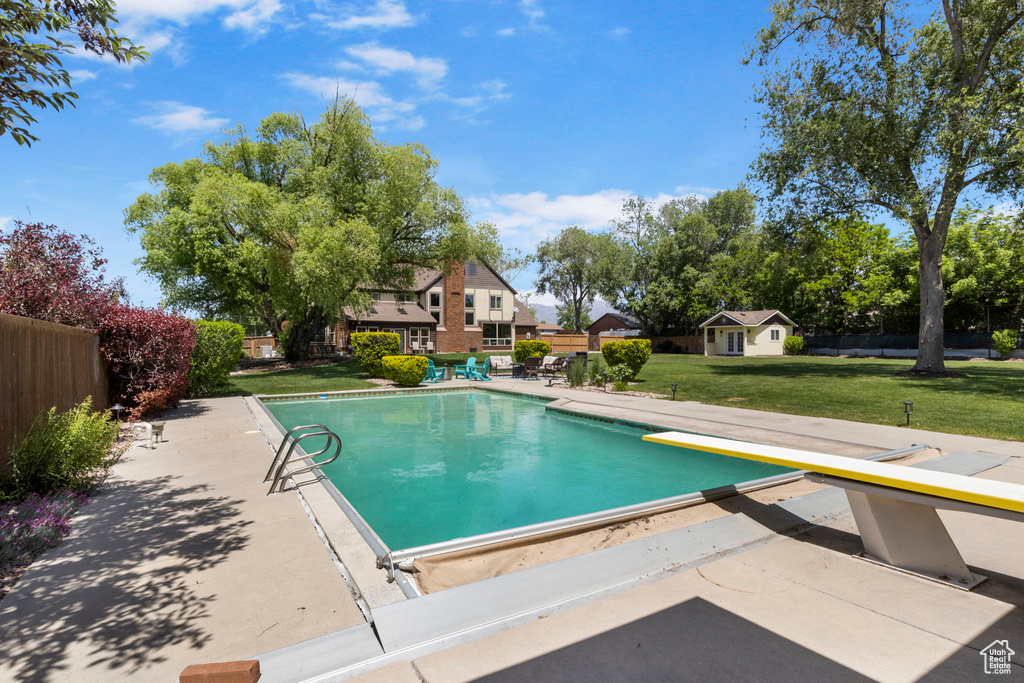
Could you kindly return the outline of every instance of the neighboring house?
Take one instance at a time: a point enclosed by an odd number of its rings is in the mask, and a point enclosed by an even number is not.
[[[469,261],[446,276],[441,270],[417,269],[414,279],[413,291],[397,291],[393,289],[368,287],[373,303],[369,311],[359,314],[347,308],[335,335],[338,345],[349,347],[348,335],[354,332],[394,331],[401,337],[401,354],[431,349],[435,352],[467,352],[511,350],[514,340],[536,337],[536,323],[525,306],[514,299],[516,292],[505,280],[486,264]]]
[[[589,349],[594,350],[600,350],[600,334],[612,332],[626,336],[639,335],[641,327],[638,321],[630,315],[609,312],[603,315],[591,324],[587,329],[589,337]]]
[[[542,335],[564,333],[566,330],[562,327],[556,324],[542,323],[537,323],[537,332]]]
[[[704,352],[706,356],[726,355],[745,356],[776,356],[783,355],[783,340],[794,333],[795,323],[779,311],[774,309],[755,311],[721,311],[700,325],[704,335]]]

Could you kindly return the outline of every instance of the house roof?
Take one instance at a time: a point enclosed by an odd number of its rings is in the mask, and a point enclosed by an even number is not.
[[[560,331],[564,329],[564,328],[556,324],[542,323],[537,324],[538,331]]]
[[[514,300],[515,313],[514,318],[514,323],[516,326],[531,327],[531,326],[536,327],[538,324],[531,314],[527,305],[517,300]]]
[[[424,267],[418,267],[414,268],[413,285],[412,292],[420,293],[428,289],[440,280],[444,275],[443,271]],[[365,290],[382,291],[392,291],[401,292],[406,290],[389,286],[383,286],[371,283],[364,283],[360,287]],[[479,263],[491,271],[504,286],[515,295],[517,292],[499,273],[486,263],[479,261]]]
[[[363,323],[377,322],[382,323],[407,323],[436,325],[436,321],[428,312],[415,303],[411,302],[374,302],[370,309],[358,317],[351,308],[345,308],[345,315],[348,319]]]
[[[793,321],[782,313],[777,309],[771,309],[769,310],[745,311],[728,311],[724,310],[720,311],[707,320],[700,324],[700,328],[707,325],[721,316],[725,316],[731,319],[740,325],[747,327],[754,327],[761,324],[773,316],[778,315],[793,325],[797,325]]]
[[[590,325],[592,326],[605,317],[609,316],[626,326],[626,329],[640,329],[641,326],[638,320],[629,315],[616,312],[608,312],[598,318],[599,319]]]

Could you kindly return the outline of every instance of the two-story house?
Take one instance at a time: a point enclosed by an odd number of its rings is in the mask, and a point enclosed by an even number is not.
[[[400,335],[402,353],[425,352],[475,352],[511,350],[516,339],[537,338],[537,324],[525,305],[515,299],[516,291],[499,274],[482,262],[469,261],[447,274],[439,270],[417,269],[412,292],[367,287],[374,302],[369,311],[359,314],[347,308],[335,334],[336,343],[348,348],[348,335],[354,332],[381,331],[394,332]]]

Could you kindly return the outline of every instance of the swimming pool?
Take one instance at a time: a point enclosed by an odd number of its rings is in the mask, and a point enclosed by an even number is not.
[[[547,408],[543,400],[480,390],[462,390],[335,398],[267,401],[265,407],[285,429],[312,423],[321,423],[339,435],[345,445],[340,458],[321,469],[390,549],[402,549],[538,523],[734,484],[792,471],[782,467],[640,441],[649,430],[575,416]]]

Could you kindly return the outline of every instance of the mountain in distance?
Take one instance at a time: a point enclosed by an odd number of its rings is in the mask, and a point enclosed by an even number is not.
[[[536,313],[536,322],[541,323],[557,324],[557,315],[556,306],[552,305],[536,304],[530,304]],[[590,314],[591,320],[596,320],[608,312],[614,313],[619,312],[601,300],[596,300]]]

